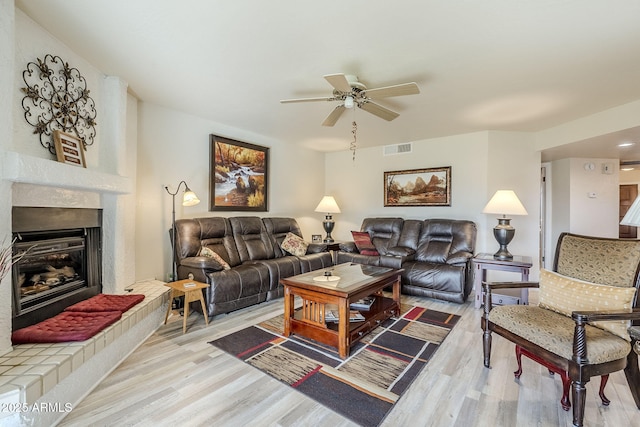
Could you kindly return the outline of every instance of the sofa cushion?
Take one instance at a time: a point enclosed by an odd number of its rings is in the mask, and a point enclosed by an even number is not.
[[[494,307],[489,314],[489,321],[519,336],[568,360],[573,358],[573,339],[575,322],[571,318],[556,312],[541,307],[525,305],[507,305]],[[602,329],[586,325],[587,355],[590,364],[597,364],[625,358],[631,348],[628,342]]]
[[[98,294],[88,299],[81,301],[66,308],[64,311],[77,311],[90,312],[113,311],[119,311],[123,313],[144,300],[145,295],[141,294]]]
[[[365,218],[362,223],[360,230],[360,232],[367,232],[377,253],[385,254],[389,248],[398,246],[398,242],[403,226],[403,218],[385,218]]]
[[[285,237],[280,246],[285,251],[291,254],[299,257],[305,255],[307,251],[309,244],[300,237],[290,232],[285,236]]]
[[[72,311],[65,311],[53,317],[36,324],[17,330],[12,333],[11,340],[14,345],[32,343],[51,343],[87,340],[117,321],[122,317],[122,311],[104,311],[94,312]]]
[[[211,249],[205,246],[203,246],[200,251],[198,255],[199,256],[210,258],[214,260],[220,265],[221,269],[225,269],[226,270],[231,268],[230,266],[221,256]]]
[[[271,259],[276,257],[274,246],[261,218],[257,217],[231,217],[229,220],[237,249],[242,263],[249,261]]]
[[[355,244],[359,252],[363,255],[374,256],[378,256],[379,254],[372,242],[368,232],[351,231],[352,235]]]
[[[541,269],[540,276],[539,306],[562,314],[569,317],[573,311],[622,311],[631,312],[636,290],[635,288],[625,288],[591,283],[561,275],[557,273]],[[608,331],[630,342],[628,331],[629,321],[604,321],[591,323],[592,325]]]

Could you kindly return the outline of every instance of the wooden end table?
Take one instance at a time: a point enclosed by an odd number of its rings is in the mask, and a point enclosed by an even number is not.
[[[528,256],[524,256],[514,255],[512,260],[503,260],[495,259],[492,254],[484,253],[479,253],[472,260],[472,264],[474,271],[474,278],[475,308],[477,309],[481,307],[484,301],[483,297],[482,282],[486,280],[487,270],[492,270],[516,272],[521,274],[521,281],[529,281],[529,270],[532,266],[532,258]],[[521,304],[528,304],[528,289],[524,288],[521,291]]]
[[[352,345],[385,320],[400,313],[400,283],[402,270],[347,263],[287,278],[280,280],[284,287],[284,335],[297,334],[337,348],[341,358],[347,358]],[[350,304],[355,301],[375,294],[375,301],[368,311],[360,310],[365,319],[361,321],[349,322]],[[339,314],[337,323],[326,322],[326,313],[334,306]],[[299,296],[303,300],[302,308],[297,311],[293,308],[295,296]],[[320,281],[315,278],[323,277],[325,272],[330,272],[332,276],[341,279]],[[381,290],[389,286],[393,288],[392,298],[384,297]]]
[[[164,323],[166,325],[172,305],[173,299],[184,295],[183,333],[186,333],[187,320],[189,313],[189,306],[191,302],[200,301],[206,324],[208,326],[208,317],[206,305],[203,297],[202,290],[210,286],[208,284],[188,279],[167,283],[164,286],[170,287],[171,291],[167,310]]]

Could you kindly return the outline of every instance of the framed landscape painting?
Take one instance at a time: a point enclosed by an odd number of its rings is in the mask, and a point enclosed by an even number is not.
[[[268,211],[268,180],[269,148],[238,141],[210,134],[210,211]]]
[[[384,172],[384,206],[451,206],[451,167],[444,167]]]

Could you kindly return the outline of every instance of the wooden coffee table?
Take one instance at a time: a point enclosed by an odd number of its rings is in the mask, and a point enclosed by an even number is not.
[[[400,314],[400,275],[403,270],[348,263],[344,263],[333,267],[290,277],[280,280],[284,287],[284,335],[297,334],[337,348],[342,359],[348,357],[351,346],[385,320]],[[349,322],[349,304],[367,296],[375,296],[375,301],[368,311],[360,310],[365,319],[357,322]],[[328,310],[337,310],[339,314],[339,321],[335,323],[325,321],[325,315]],[[301,310],[294,310],[294,296],[299,296],[303,302]],[[393,289],[392,298],[384,297],[381,291],[390,285]],[[331,276],[324,276],[330,272]]]

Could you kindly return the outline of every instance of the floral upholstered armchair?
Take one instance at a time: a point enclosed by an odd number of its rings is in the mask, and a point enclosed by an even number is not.
[[[637,356],[631,347],[640,337],[630,338],[628,330],[630,323],[640,325],[637,290],[639,286],[640,241],[601,238],[562,233],[558,240],[553,271],[541,270],[540,282],[517,282],[483,283],[485,294],[484,302],[485,306],[482,320],[484,365],[490,367],[492,332],[515,343],[517,351],[524,351],[527,355],[555,372],[562,372],[570,379],[573,404],[573,425],[583,426],[587,384],[592,376],[603,376],[624,369],[634,399],[639,408],[640,377]],[[539,305],[514,305],[491,307],[491,294],[494,289],[539,287]],[[606,380],[601,385],[601,397]]]

